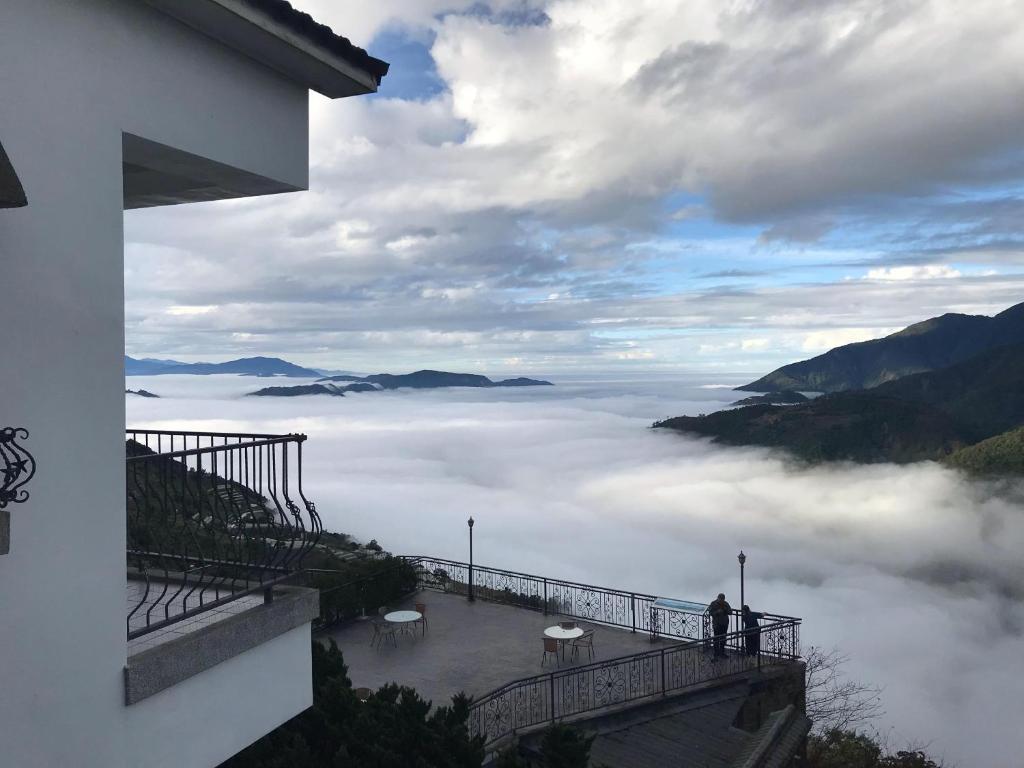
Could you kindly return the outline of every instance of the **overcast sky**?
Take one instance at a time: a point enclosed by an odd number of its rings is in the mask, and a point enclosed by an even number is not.
[[[624,366],[759,371],[845,343],[886,334],[913,321],[948,311],[990,314],[1024,299],[1024,28],[1019,0],[767,0],[760,2],[712,0],[588,0],[465,2],[458,0],[292,1],[393,66],[378,95],[334,102],[312,95],[310,193],[126,213],[127,352],[132,355],[217,360],[262,353],[322,367],[377,371],[435,367],[539,372]]]

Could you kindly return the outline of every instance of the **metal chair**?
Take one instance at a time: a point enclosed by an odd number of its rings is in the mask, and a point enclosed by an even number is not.
[[[373,630],[373,635],[371,642],[371,647],[378,647],[389,638],[393,645],[397,648],[396,626],[393,624],[382,619],[376,619],[372,622]]]
[[[571,658],[575,661],[579,648],[585,648],[588,650],[589,660],[593,660],[594,654],[593,642],[595,630],[590,630],[572,641],[572,649]]]
[[[557,666],[559,663],[559,644],[556,638],[543,637],[543,643],[544,649],[542,659],[542,668],[546,663],[550,654],[553,657]]]
[[[415,603],[415,610],[421,614],[421,618],[417,621],[421,626],[421,634],[425,636],[425,631],[427,627],[426,606],[424,603]]]

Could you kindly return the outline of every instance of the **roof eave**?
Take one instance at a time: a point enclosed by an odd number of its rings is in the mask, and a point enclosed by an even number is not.
[[[23,187],[1,143],[0,145],[0,208],[12,208],[23,207],[27,205],[27,198]]]
[[[145,0],[148,4],[303,85],[330,98],[339,98],[376,92],[381,78],[387,70],[387,64],[369,56],[340,37],[331,38],[349,47],[354,54],[347,57],[301,32],[299,23],[287,24],[288,18],[309,25],[309,18],[285,4],[275,4],[276,16],[260,7],[267,4],[250,0]],[[282,5],[288,10],[284,16],[279,12]],[[366,66],[359,66],[359,61],[365,62]]]

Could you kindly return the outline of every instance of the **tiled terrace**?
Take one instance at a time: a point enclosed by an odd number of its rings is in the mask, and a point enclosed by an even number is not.
[[[413,609],[415,603],[422,602],[427,606],[428,629],[424,635],[398,635],[396,648],[387,642],[379,648],[371,647],[372,628],[369,621],[357,621],[325,631],[321,637],[333,637],[343,652],[353,686],[374,689],[391,682],[412,686],[425,698],[439,705],[448,703],[451,696],[460,691],[479,697],[514,680],[572,666],[567,647],[565,660],[558,668],[549,662],[542,667],[543,631],[566,617],[480,600],[471,603],[464,596],[427,590],[389,607],[393,610]],[[583,629],[594,629],[594,661],[600,661],[668,646],[674,641],[661,639],[652,645],[649,634],[579,621]],[[590,661],[584,651],[578,664]]]

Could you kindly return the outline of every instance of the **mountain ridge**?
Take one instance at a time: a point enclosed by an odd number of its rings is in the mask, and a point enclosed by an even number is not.
[[[994,316],[948,313],[921,321],[883,338],[843,345],[810,359],[785,365],[755,381],[737,388],[741,391],[760,392],[774,392],[783,390],[814,391],[827,393],[870,388],[910,375],[941,369],[963,362],[991,349],[1024,342],[1024,302],[1010,307]]]
[[[280,358],[260,357],[241,358],[220,363],[186,363],[170,360],[160,360],[151,358],[137,359],[125,355],[125,376],[146,375],[171,375],[175,374],[202,375],[228,374],[263,377],[280,376],[298,378],[315,378],[321,375],[318,371],[293,364]]]

